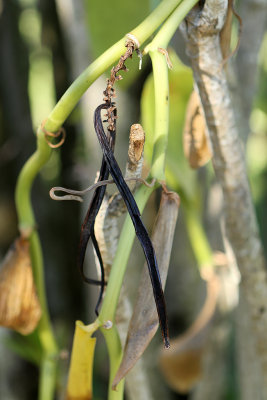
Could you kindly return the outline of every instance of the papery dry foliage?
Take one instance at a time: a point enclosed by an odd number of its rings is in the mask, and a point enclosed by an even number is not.
[[[38,299],[34,282],[31,261],[29,251],[29,243],[26,239],[18,238],[8,252],[3,262],[0,272],[0,325],[13,329],[24,335],[30,334],[36,327],[41,317],[41,307]]]
[[[192,169],[196,169],[200,167],[205,165],[212,157],[212,153],[208,139],[206,131],[206,126],[205,119],[202,112],[202,108],[199,97],[198,93],[194,90],[191,95],[188,104],[186,114],[183,138],[184,152],[187,159]]]

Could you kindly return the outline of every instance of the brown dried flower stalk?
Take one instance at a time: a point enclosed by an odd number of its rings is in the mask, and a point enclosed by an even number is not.
[[[116,75],[120,70],[127,71],[127,69],[125,65],[125,61],[129,58],[131,58],[134,51],[137,47],[137,43],[131,38],[126,40],[125,46],[127,49],[125,53],[121,56],[119,61],[117,65],[111,69],[111,75],[107,82],[107,86],[104,92],[103,91],[104,97],[104,101],[110,106],[107,110],[107,114],[108,130],[111,131],[115,131],[115,119],[117,118],[116,113],[116,108],[111,100],[116,97],[114,86],[115,82],[123,79],[121,75]]]

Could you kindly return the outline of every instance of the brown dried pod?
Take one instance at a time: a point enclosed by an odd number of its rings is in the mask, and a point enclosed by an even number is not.
[[[29,243],[26,239],[18,238],[8,252],[2,264],[0,271],[0,325],[13,329],[24,335],[30,334],[36,327],[41,317],[41,307],[37,295],[33,277],[31,262],[29,251]]]
[[[190,164],[191,168],[196,169],[206,164],[210,160],[212,156],[212,152],[207,138],[206,131],[206,125],[204,117],[201,111],[201,107],[199,95],[196,91],[192,91],[187,108],[184,128],[183,139],[184,153]]]
[[[123,377],[132,369],[147,347],[157,331],[159,323],[156,309],[150,284],[150,280],[147,269],[144,268],[140,281],[137,299],[129,327],[122,361],[113,382],[113,388],[115,388]],[[157,256],[163,289],[164,288],[167,276],[174,234],[180,201],[178,195],[174,192],[168,192],[165,188],[162,193],[160,206],[153,230],[152,237],[152,242]]]

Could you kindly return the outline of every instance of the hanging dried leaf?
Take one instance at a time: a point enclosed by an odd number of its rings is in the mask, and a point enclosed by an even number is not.
[[[172,389],[180,393],[188,393],[201,378],[202,374],[202,360],[208,336],[208,332],[211,326],[211,322],[216,308],[220,287],[219,281],[211,269],[205,277],[207,281],[207,293],[204,305],[197,318],[190,328],[185,333],[174,340],[171,340],[171,349],[167,352],[161,352],[160,361],[160,367],[163,375],[166,381]]]
[[[228,0],[228,6],[226,18],[225,23],[220,33],[220,45],[222,53],[223,59],[227,61],[230,51],[230,44],[231,40],[233,12],[232,8],[232,4],[233,0]]]
[[[36,327],[41,317],[41,307],[36,292],[33,276],[30,256],[29,251],[29,242],[19,237],[8,252],[3,262],[0,272],[0,325],[13,329],[24,335],[30,334]]]
[[[197,92],[193,91],[190,97],[187,108],[183,136],[184,153],[189,162],[190,166],[195,169],[200,167],[206,164],[210,160],[212,156],[212,152],[207,138],[206,129],[206,125],[204,117],[201,111],[201,106],[199,96]]]
[[[86,326],[80,321],[76,321],[76,323],[71,359],[68,381],[67,388],[66,400],[88,400],[92,399],[92,380],[93,362],[96,338],[90,337],[97,328],[96,324],[93,324]]]
[[[240,43],[242,31],[242,19],[237,13],[234,7],[234,1],[232,0],[228,0],[228,6],[227,13],[224,25],[220,33],[220,45],[222,53],[223,61],[222,65],[225,65],[227,62],[238,50]],[[235,47],[232,52],[230,49],[232,29],[232,23],[233,17],[234,15],[237,19],[239,24],[238,39]]]
[[[149,275],[147,269],[144,268],[140,281],[137,299],[132,317],[130,322],[123,359],[113,382],[114,389],[121,380],[135,364],[141,356],[157,331],[158,323],[157,311],[155,305],[151,288]],[[176,193],[163,191],[159,210],[152,234],[152,241],[157,256],[162,285],[164,287],[166,281],[173,239],[176,222],[178,214],[179,198]]]

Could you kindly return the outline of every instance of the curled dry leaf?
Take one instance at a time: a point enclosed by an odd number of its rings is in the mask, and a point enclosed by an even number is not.
[[[149,275],[147,269],[144,268],[140,281],[137,299],[132,317],[130,322],[123,358],[118,371],[113,382],[113,388],[116,388],[121,379],[126,375],[139,359],[157,331],[159,323],[158,322],[157,312],[151,288]],[[176,222],[178,214],[179,201],[179,197],[176,193],[163,191],[159,210],[152,234],[152,242],[157,256],[162,285],[164,287],[166,281],[173,239]]]
[[[166,381],[172,389],[180,393],[188,393],[201,378],[202,374],[202,360],[212,319],[216,309],[216,306],[220,289],[220,284],[216,275],[209,270],[209,272],[205,278],[207,282],[207,293],[204,305],[197,318],[190,328],[183,334],[176,339],[170,341],[171,347],[168,352],[161,352],[160,361],[160,367],[163,375]]]
[[[204,117],[201,111],[201,105],[199,96],[197,92],[193,91],[190,97],[187,108],[185,122],[183,137],[184,152],[186,157],[188,160],[191,167],[192,168],[196,169],[206,164],[212,157],[212,153],[206,132],[206,125]]]
[[[233,11],[232,6],[233,0],[229,0],[228,2],[228,6],[226,18],[225,23],[220,33],[220,45],[222,53],[223,59],[223,60],[227,61],[229,56],[230,51],[230,47],[232,28],[232,23]]]
[[[41,317],[41,307],[37,295],[33,277],[31,262],[29,251],[29,243],[26,239],[18,238],[8,252],[3,262],[0,272],[0,325],[13,329],[24,335],[30,334],[36,327]]]

